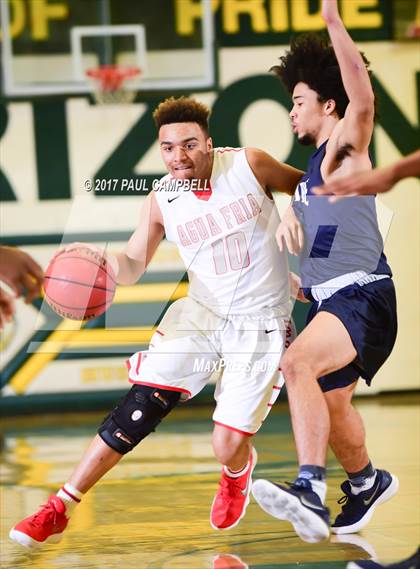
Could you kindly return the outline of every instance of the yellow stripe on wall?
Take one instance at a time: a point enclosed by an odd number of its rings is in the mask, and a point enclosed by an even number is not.
[[[42,346],[22,365],[12,378],[9,383],[17,394],[23,394],[27,387],[41,370],[51,361],[55,358],[56,354],[66,346],[66,342],[76,333],[79,331],[83,323],[79,321],[73,321],[65,319],[57,326],[57,329],[50,335],[49,340],[53,341],[59,338],[59,344],[56,351],[46,352],[41,351]]]
[[[172,283],[157,283],[129,286],[124,286],[118,287],[115,295],[114,302],[118,304],[134,302],[147,302],[176,300],[187,295],[188,291],[188,283],[184,282],[176,283],[170,282]]]
[[[35,352],[19,369],[10,380],[9,385],[19,395],[24,394],[28,386],[42,370],[51,361],[65,348],[90,347],[148,343],[155,329],[153,328],[140,327],[136,328],[88,329],[82,329],[83,322],[64,319],[57,327],[47,340],[40,345]],[[114,300],[115,304],[139,302],[169,301],[178,299],[188,295],[188,283],[183,282],[177,283],[170,283],[157,283],[118,287]]]
[[[91,329],[83,329],[74,334],[69,338],[66,334],[61,331],[53,338],[45,340],[40,347],[38,353],[42,353],[46,351],[51,351],[56,354],[60,352],[63,347],[69,348],[92,347],[99,347],[116,345],[139,344],[148,343],[155,330],[155,327],[138,327],[132,328]]]

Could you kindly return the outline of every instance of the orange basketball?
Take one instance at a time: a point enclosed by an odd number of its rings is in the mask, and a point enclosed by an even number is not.
[[[94,318],[104,313],[112,303],[116,287],[116,278],[114,272],[106,259],[98,252],[83,246],[77,246],[73,249],[62,251],[55,255],[49,264],[45,274],[45,298],[52,309],[58,314],[63,317],[75,320],[85,320]]]

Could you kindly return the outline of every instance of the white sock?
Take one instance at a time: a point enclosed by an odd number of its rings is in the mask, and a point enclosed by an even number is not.
[[[236,478],[241,476],[245,474],[248,470],[250,466],[250,461],[248,461],[244,468],[239,471],[236,472],[232,471],[226,466],[223,467],[224,471],[227,475],[228,476],[232,478]]]
[[[327,486],[326,481],[316,480],[318,479],[312,478],[308,481],[311,483],[312,489],[319,497],[323,505],[325,502],[326,494],[327,490]]]
[[[66,516],[69,517],[73,512],[75,508],[80,502],[83,496],[83,493],[79,491],[74,487],[68,483],[65,483],[63,487],[57,492],[57,496],[63,501],[66,507]]]
[[[352,493],[353,495],[357,495],[372,488],[375,482],[377,473],[376,474],[376,470],[375,473],[372,477],[368,478],[367,477],[362,485],[353,485],[351,481],[352,480],[349,480],[351,488]]]

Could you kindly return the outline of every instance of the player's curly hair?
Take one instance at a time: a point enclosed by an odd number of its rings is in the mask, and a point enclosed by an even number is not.
[[[197,122],[207,135],[209,131],[208,120],[210,113],[210,109],[204,104],[192,98],[184,97],[175,98],[171,96],[159,104],[152,114],[158,131],[162,125],[183,122]]]
[[[349,102],[342,80],[339,65],[333,48],[327,36],[309,33],[300,35],[292,39],[290,48],[283,57],[279,57],[281,64],[271,67],[270,71],[279,76],[289,93],[292,94],[296,84],[300,82],[306,83],[311,89],[317,92],[319,101],[324,102],[332,98],[335,102],[338,116],[342,118]],[[371,79],[373,75],[369,69],[370,63],[362,52],[360,52]],[[375,98],[375,111],[376,109],[376,96]]]

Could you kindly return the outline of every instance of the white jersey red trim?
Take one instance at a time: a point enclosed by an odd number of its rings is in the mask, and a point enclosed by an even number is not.
[[[289,312],[289,292],[287,254],[280,252],[275,239],[275,233],[280,221],[276,206],[260,185],[248,163],[245,148],[216,148],[213,152],[214,159],[208,194],[180,188],[173,190],[170,184],[171,178],[169,174],[161,180],[161,190],[155,190],[155,196],[163,217],[166,238],[177,244],[182,258],[187,268],[189,277],[189,296],[216,313],[223,316],[259,312],[266,308],[274,310],[279,316],[287,316]]]

